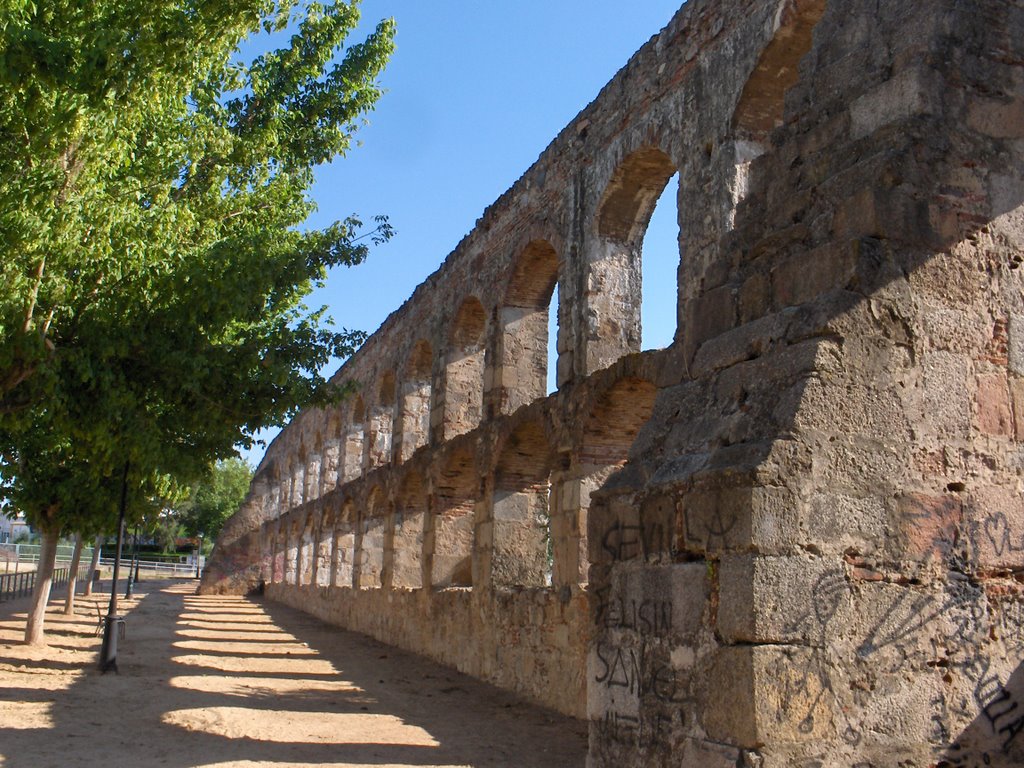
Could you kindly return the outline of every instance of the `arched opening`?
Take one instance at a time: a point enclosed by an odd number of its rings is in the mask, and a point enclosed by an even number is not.
[[[772,38],[760,54],[758,61],[744,88],[733,116],[733,128],[740,139],[763,144],[772,130],[782,125],[784,108],[785,94],[798,80],[800,59],[810,51],[813,41],[813,30],[823,15],[827,0],[802,0],[781,4],[774,22],[775,30]]]
[[[334,532],[335,541],[332,555],[334,571],[334,582],[336,586],[353,587],[355,552],[355,509],[351,500],[346,499],[335,519]]]
[[[591,494],[603,485],[614,472],[626,463],[632,446],[641,429],[650,419],[658,390],[650,381],[634,378],[625,378],[617,382],[594,403],[585,422],[579,454],[567,470],[558,473],[552,506],[557,512],[553,515],[554,581],[556,586],[586,582],[589,567],[587,521]]]
[[[306,514],[301,529],[298,555],[299,559],[297,570],[298,579],[297,584],[302,587],[313,583],[313,577],[315,557],[314,522],[312,514]]]
[[[293,502],[294,494],[294,478],[292,470],[292,461],[290,456],[285,459],[282,470],[281,485],[281,497],[280,501],[282,514],[286,513],[295,506]]]
[[[679,297],[677,276],[679,271],[681,250],[679,216],[677,201],[679,193],[679,174],[675,173],[668,181],[656,204],[643,237],[641,252],[642,286],[641,317],[641,350],[662,349],[672,344],[676,333]]]
[[[282,499],[282,479],[279,471],[277,462],[275,462],[271,472],[272,477],[268,499],[268,519],[275,519],[280,518],[284,511]]]
[[[589,262],[586,315],[587,352],[586,369],[588,373],[606,367],[622,356],[642,349],[642,253],[644,236],[655,208],[670,179],[678,172],[667,153],[655,147],[644,147],[633,152],[622,161],[606,188],[598,209],[597,224],[598,245]],[[661,276],[658,282],[667,280],[674,287],[677,282],[674,270],[669,277]]]
[[[383,374],[378,391],[377,403],[372,409],[368,423],[368,430],[366,442],[366,469],[370,470],[389,462],[391,454],[391,442],[395,411],[395,394],[396,388],[394,372],[388,371]]]
[[[271,564],[270,583],[275,584],[284,582],[286,542],[280,523],[276,523],[268,528],[269,534],[271,538]]]
[[[549,511],[550,477],[549,444],[542,423],[528,422],[515,430],[503,444],[496,470],[491,519],[493,536],[490,557],[492,583],[496,586],[546,586],[551,584],[551,566],[549,558],[550,526]]]
[[[430,344],[425,340],[419,340],[414,346],[406,366],[402,383],[401,406],[399,412],[399,425],[396,430],[397,442],[396,455],[399,462],[407,460],[419,448],[427,444],[429,435],[432,381],[433,352]]]
[[[498,316],[501,326],[499,363],[496,371],[494,396],[500,413],[507,414],[547,394],[549,358],[549,318],[553,295],[558,279],[558,257],[553,247],[544,240],[529,243],[517,260]]]
[[[305,503],[306,499],[306,462],[307,456],[304,442],[300,442],[298,453],[292,467],[293,478],[292,479],[292,507],[298,507]]]
[[[325,513],[319,516],[316,527],[315,549],[316,553],[314,573],[315,573],[314,582],[317,586],[330,586],[332,577],[333,531],[333,516]]]
[[[304,501],[311,501],[317,499],[321,494],[322,450],[322,434],[318,429],[314,436],[312,450],[307,457],[305,464],[306,468],[304,482]]]
[[[484,367],[484,345],[486,326],[486,314],[480,301],[474,297],[469,297],[461,305],[454,319],[449,337],[449,347],[446,367],[443,418],[443,438],[448,439],[475,429],[480,423],[482,416],[483,377]]]
[[[363,399],[360,395],[355,395],[349,410],[350,414],[342,448],[342,483],[349,482],[361,476],[363,468],[364,427],[366,419],[366,408]]]
[[[299,567],[301,560],[300,554],[302,531],[298,520],[291,516],[286,529],[285,583],[295,586],[299,584]]]
[[[337,486],[339,478],[339,463],[342,443],[341,426],[341,416],[339,410],[335,408],[328,413],[326,437],[322,448],[320,494],[323,495],[330,492]]]
[[[379,487],[375,487],[370,493],[366,507],[358,516],[355,545],[356,553],[354,568],[353,587],[360,589],[380,588],[382,584],[384,541],[385,496]]]
[[[403,481],[400,487],[389,526],[389,538],[386,542],[385,560],[390,562],[390,587],[402,589],[416,589],[423,586],[423,553],[425,520],[427,508],[426,491],[422,476],[413,471]]]
[[[430,555],[431,584],[435,587],[472,586],[473,510],[479,486],[473,456],[467,448],[448,456],[437,480],[428,532],[428,551]]]
[[[773,37],[761,52],[757,62],[744,87],[734,112],[732,122],[733,133],[731,145],[735,155],[734,175],[729,185],[732,194],[734,208],[747,196],[751,183],[751,164],[767,150],[770,133],[783,124],[784,116],[785,94],[798,81],[800,60],[810,51],[813,43],[813,31],[824,12],[827,0],[803,0],[780,4],[774,23]]]

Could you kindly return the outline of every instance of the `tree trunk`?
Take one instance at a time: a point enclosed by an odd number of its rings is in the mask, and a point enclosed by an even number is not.
[[[54,568],[57,546],[59,538],[59,527],[43,531],[43,536],[39,564],[36,574],[31,606],[29,612],[26,626],[25,639],[26,644],[35,645],[44,645],[44,625],[45,613],[50,593]]]
[[[78,533],[76,535],[72,561],[70,567],[69,576],[66,591],[64,610],[64,615],[72,615],[74,611],[75,594],[77,586],[77,575],[79,569],[84,540],[82,534]]]
[[[99,561],[101,550],[101,546],[104,536],[97,536],[93,544],[93,551],[87,579],[83,591],[83,596],[91,596],[92,592],[94,575],[99,565]]]

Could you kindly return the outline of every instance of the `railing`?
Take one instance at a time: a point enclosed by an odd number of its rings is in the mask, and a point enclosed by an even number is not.
[[[0,543],[0,551],[5,551],[14,556],[7,559],[24,563],[38,562],[42,545],[34,544],[24,544]],[[69,562],[73,559],[74,545],[58,545],[56,555],[56,562]],[[84,546],[81,557],[87,562],[91,560],[93,548]]]
[[[29,572],[0,575],[0,602],[30,595],[34,588],[37,573]],[[71,568],[57,568],[53,572],[51,588],[65,585],[69,582]],[[81,582],[89,577],[89,568],[79,568],[77,579]]]
[[[153,575],[175,577],[173,576],[196,576],[196,563],[165,563],[143,560],[139,560],[138,565],[140,572],[144,571]],[[101,558],[99,562],[102,567],[113,568],[114,558]],[[130,557],[122,557],[121,568],[125,569],[134,567]]]

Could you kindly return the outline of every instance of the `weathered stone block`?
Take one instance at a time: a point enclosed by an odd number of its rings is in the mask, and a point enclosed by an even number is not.
[[[965,516],[968,524],[974,565],[980,570],[1001,569],[1024,569],[1024,499],[1015,487],[1000,486],[980,488],[972,492],[965,504]]]
[[[849,599],[845,576],[837,561],[804,556],[768,557],[752,555],[725,555],[720,561],[719,580],[718,629],[724,641],[731,643],[793,643],[821,646],[835,628],[832,624],[840,613],[846,612]]]
[[[937,495],[911,492],[900,497],[897,502],[896,509],[899,538],[893,541],[892,553],[895,557],[943,562],[952,552],[958,541],[963,520],[963,509],[960,497],[955,494]]]
[[[924,70],[908,69],[887,80],[875,89],[855,100],[850,106],[851,124],[850,132],[853,138],[862,138],[889,124],[914,116],[932,111],[931,101],[935,86],[932,81],[934,77]]]
[[[979,374],[976,378],[975,412],[976,424],[979,431],[985,434],[1000,436],[1012,436],[1014,432],[1014,419],[1007,384],[1006,375],[1002,373]]]
[[[708,570],[704,562],[673,565],[620,569],[614,573],[610,586],[595,593],[596,626],[605,630],[630,633],[642,638],[658,637],[672,638],[674,642],[691,643],[704,627],[704,617],[708,607],[709,587]]]
[[[746,646],[719,649],[709,667],[709,678],[716,682],[706,690],[705,706],[701,710],[702,725],[712,739],[741,747],[754,748],[764,743],[808,742],[828,736],[834,729],[833,697],[820,653],[811,649],[783,646]]]

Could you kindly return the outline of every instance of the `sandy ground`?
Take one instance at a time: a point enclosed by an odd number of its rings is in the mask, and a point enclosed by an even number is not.
[[[195,596],[193,580],[143,582],[132,600],[120,604],[127,617],[127,637],[119,643],[118,674],[98,672],[97,603],[105,608],[108,594],[78,599],[75,616],[61,615],[62,599],[53,600],[47,619],[48,647],[34,648],[21,644],[27,600],[0,604],[0,765],[4,768],[44,768],[51,766],[149,766],[237,768],[259,766],[349,766],[353,768],[405,768],[415,766],[491,768],[501,766],[552,768],[583,767],[586,748],[586,724],[527,705],[513,696],[412,655],[338,629],[278,604],[241,598]]]

